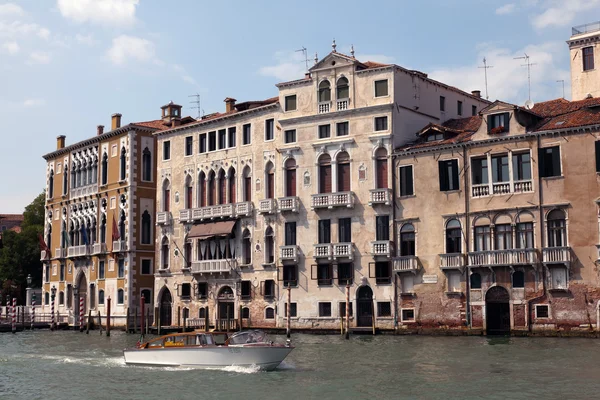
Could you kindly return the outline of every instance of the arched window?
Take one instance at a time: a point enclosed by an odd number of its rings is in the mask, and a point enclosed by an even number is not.
[[[92,183],[96,184],[97,182],[97,175],[98,165],[98,161],[97,157],[94,157],[92,168]]]
[[[548,247],[561,247],[566,246],[566,217],[564,211],[556,209],[550,212],[547,217],[547,227],[548,243]]]
[[[462,253],[462,234],[460,222],[455,219],[453,219],[447,222],[446,229],[446,254],[458,253]]]
[[[81,187],[82,185],[82,166],[81,161],[78,161],[77,163],[76,172],[77,170],[76,177],[76,183],[77,187]]]
[[[400,256],[413,256],[416,254],[415,249],[415,230],[413,225],[409,223],[402,225],[400,232]]]
[[[184,263],[184,267],[189,268],[191,268],[192,258],[192,244],[190,241],[186,241],[184,245],[184,258],[185,256]]]
[[[270,264],[274,263],[274,233],[272,227],[269,226],[266,230],[265,233],[265,263]]]
[[[265,310],[265,319],[274,319],[275,317],[275,315],[274,308],[270,307],[267,307]]]
[[[250,167],[246,166],[243,171],[243,200],[244,202],[248,202],[252,200],[252,177]]]
[[[247,265],[251,265],[252,260],[251,237],[249,229],[245,229],[242,236],[242,240],[243,260],[243,264]]]
[[[347,78],[343,77],[342,77],[338,79],[336,87],[336,97],[338,100],[343,99],[348,99],[349,97],[349,83]]]
[[[208,175],[207,190],[208,199],[207,200],[209,206],[215,205],[216,195],[215,174],[216,173],[212,170],[211,170]]]
[[[296,196],[296,162],[294,158],[289,158],[285,163],[285,196],[287,197],[292,196]]]
[[[76,173],[76,164],[73,160],[71,167],[71,185],[73,188],[77,188]]]
[[[94,162],[91,158],[87,164],[87,176],[88,176],[87,180],[88,184],[94,184],[93,170],[92,166]]]
[[[474,234],[474,251],[487,251],[491,250],[491,231],[490,222],[488,218],[482,217],[484,218],[479,218],[475,221]]]
[[[319,102],[327,102],[331,100],[331,93],[330,82],[326,80],[323,80],[319,85],[319,89],[318,94]]]
[[[54,190],[54,173],[52,169],[50,172],[50,173],[48,185],[48,196],[49,198],[53,198]]]
[[[319,157],[319,193],[332,193],[331,158],[328,154],[324,154]]]
[[[481,289],[481,275],[478,273],[472,273],[470,276],[470,285],[471,289]]]
[[[185,203],[184,205],[185,209],[189,209],[193,208],[193,194],[192,177],[189,175],[187,175],[185,183]]]
[[[126,177],[126,151],[125,147],[122,147],[121,151],[120,160],[120,181],[124,181]]]
[[[59,305],[64,305],[65,296],[63,291],[61,291],[59,292],[58,301]]]
[[[149,213],[146,209],[142,215],[142,235],[141,240],[142,244],[151,244],[151,218]]]
[[[218,204],[225,204],[226,202],[226,198],[227,182],[224,169],[220,169],[219,171],[218,178]]]
[[[60,234],[61,240],[61,248],[66,248],[67,244],[67,229],[66,222],[63,221],[61,227],[61,236]]]
[[[168,238],[164,237],[162,241],[161,246],[161,268],[164,269],[168,269],[169,267],[169,245]]]
[[[66,164],[63,173],[63,185],[62,192],[63,194],[67,194],[68,188],[68,167]]]
[[[96,243],[97,238],[96,237],[96,232],[97,226],[95,217],[94,217],[91,222],[91,225],[88,225],[89,233],[88,237],[91,244]]]
[[[152,297],[151,290],[149,289],[145,289],[141,290],[141,297],[144,298],[144,304],[148,305],[152,304]]]
[[[50,303],[50,296],[49,292],[45,292],[44,297],[44,303],[45,305],[49,305]]]
[[[351,190],[350,167],[350,158],[347,152],[340,152],[337,157],[337,192],[346,192]]]
[[[270,162],[269,161],[265,167],[265,197],[269,199],[273,199],[275,197],[274,194],[275,190],[274,183],[274,168],[273,163]]]
[[[46,240],[46,244],[48,248],[48,249],[52,249],[52,224],[48,224],[47,231]]]
[[[228,179],[229,187],[229,203],[236,203],[237,201],[236,186],[236,172],[235,170],[232,166],[229,171],[229,181]]]
[[[249,319],[250,317],[250,311],[248,307],[243,307],[242,310],[242,319]]]
[[[206,309],[204,307],[200,307],[198,313],[198,318],[201,319],[205,319],[206,317]]]
[[[375,178],[376,180],[376,188],[381,189],[388,188],[388,163],[387,150],[384,148],[380,148],[375,152],[376,164]]]
[[[76,233],[75,226],[74,222],[71,222],[69,232],[69,241],[71,246],[75,246],[75,239]]]
[[[98,292],[98,304],[100,305],[104,305],[105,301],[104,296],[104,290],[100,289]]]
[[[126,218],[125,213],[123,210],[121,213],[119,225],[119,233],[120,239],[121,241],[125,241],[125,236],[126,228],[125,224]]]
[[[100,243],[106,243],[106,216],[104,213],[101,217],[100,236]]]
[[[170,183],[168,179],[165,179],[163,183],[163,190],[162,203],[163,207],[162,207],[164,212],[169,212],[170,210]]]
[[[102,171],[101,185],[105,185],[107,184],[108,176],[108,157],[107,153],[104,153],[102,159],[102,163],[101,167]]]
[[[95,286],[94,284],[90,284],[89,289],[89,304],[91,309],[93,309],[96,307]]]
[[[522,271],[515,271],[512,275],[512,284],[513,288],[524,288],[525,278],[524,272]]]
[[[124,304],[124,290],[122,289],[118,289],[117,292],[117,304]]]
[[[85,160],[80,164],[81,182],[81,186],[85,186],[89,183],[87,180],[87,163]]]
[[[199,174],[198,178],[197,193],[197,206],[200,207],[205,207],[206,205],[206,176],[203,170]]]
[[[152,162],[151,153],[147,146],[144,148],[142,155],[142,180],[147,181],[151,181],[152,179]]]

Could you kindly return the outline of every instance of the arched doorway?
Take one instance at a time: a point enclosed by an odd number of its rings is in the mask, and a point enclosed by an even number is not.
[[[489,335],[504,335],[510,333],[510,321],[509,294],[507,290],[500,286],[494,286],[487,291],[486,296],[486,333]]]
[[[74,294],[74,302],[73,306],[76,323],[79,324],[79,319],[80,309],[79,311],[80,303],[80,299],[83,299],[83,315],[86,316],[88,307],[87,296],[87,280],[84,273],[82,272],[79,277],[77,284],[77,289]]]
[[[172,326],[172,297],[168,288],[164,288],[159,302],[160,306],[160,326]]]
[[[373,325],[373,294],[372,289],[368,286],[363,286],[358,289],[357,294],[357,327],[369,327]]]
[[[227,321],[235,320],[234,313],[234,293],[231,287],[227,286],[223,286],[218,293],[218,300],[217,317],[219,321],[218,327],[227,327]]]

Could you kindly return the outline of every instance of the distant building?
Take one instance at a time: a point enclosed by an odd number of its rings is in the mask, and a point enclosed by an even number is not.
[[[581,100],[590,97],[600,97],[600,22],[596,22],[572,28],[572,35],[567,42],[570,50],[572,101]]]
[[[0,248],[2,245],[2,235],[4,231],[11,230],[16,232],[20,232],[22,223],[24,219],[23,214],[0,214]]]

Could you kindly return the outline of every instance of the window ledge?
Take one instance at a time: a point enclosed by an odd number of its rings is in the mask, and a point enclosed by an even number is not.
[[[455,291],[446,291],[445,294],[449,296],[462,296],[463,293],[458,291],[459,292]]]
[[[400,199],[403,199],[416,198],[417,196],[413,194],[414,195],[409,195],[399,196]]]
[[[444,191],[440,190],[440,192],[444,193],[449,194],[461,193],[461,189],[457,189],[455,190],[450,190]]]
[[[125,179],[121,179],[117,182],[120,184],[126,183],[128,181]]]
[[[392,284],[391,282],[387,283],[377,283],[376,281],[376,286],[391,286]]]
[[[391,316],[377,316],[376,319],[379,320],[393,320],[393,317]]]
[[[562,175],[558,176],[544,177],[541,177],[541,179],[546,180],[555,180],[564,179],[564,176]]]
[[[399,294],[401,295],[399,296],[406,297],[414,297],[417,295],[413,292],[404,292]]]

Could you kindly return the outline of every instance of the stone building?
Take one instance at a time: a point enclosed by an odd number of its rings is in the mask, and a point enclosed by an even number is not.
[[[43,267],[43,312],[50,313],[51,294],[54,289],[56,311],[63,316],[60,322],[78,323],[79,299],[83,297],[86,316],[89,309],[105,317],[107,300],[110,296],[115,325],[124,325],[127,308],[137,306],[141,295],[152,305],[154,284],[154,248],[156,181],[156,144],[152,132],[192,121],[192,117],[180,118],[180,107],[171,103],[163,107],[162,119],[121,126],[121,114],[113,114],[110,132],[104,132],[104,126],[98,126],[97,135],[69,146],[65,146],[65,136],[58,136],[56,150],[45,155],[46,165],[46,223],[43,237],[46,249],[41,252]]]
[[[595,23],[587,24],[572,28],[572,35],[567,42],[570,50],[572,100],[580,100],[589,97],[600,97],[600,71],[595,66],[600,64],[600,21]]]

